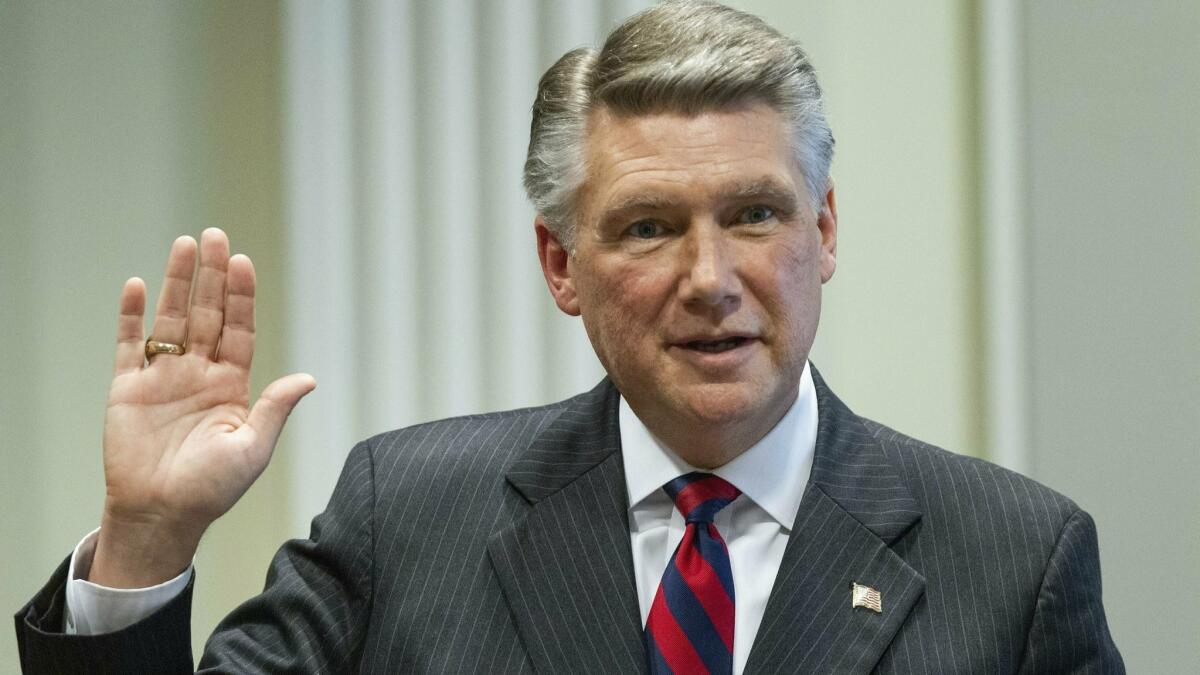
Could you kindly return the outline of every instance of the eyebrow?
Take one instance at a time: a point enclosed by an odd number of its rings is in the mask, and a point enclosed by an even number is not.
[[[799,202],[799,196],[796,190],[789,187],[774,177],[765,176],[756,180],[737,183],[730,190],[722,192],[721,197],[722,201],[742,201],[761,198],[772,202],[780,209],[787,212],[795,211]]]
[[[799,197],[795,191],[774,177],[766,176],[760,178],[736,183],[725,187],[719,192],[717,198],[717,202],[744,201],[757,198],[773,202],[780,209],[787,212],[793,211],[798,207]],[[656,211],[669,210],[680,207],[682,202],[673,196],[659,192],[637,192],[619,198],[608,205],[605,210],[606,214],[616,215],[636,211]]]
[[[679,200],[660,193],[634,193],[623,197],[613,202],[605,209],[607,213],[621,213],[638,210],[666,210],[678,207],[680,204]]]

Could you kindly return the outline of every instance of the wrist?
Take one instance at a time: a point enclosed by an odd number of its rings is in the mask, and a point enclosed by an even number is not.
[[[173,524],[155,520],[129,521],[113,517],[106,512],[102,519],[92,564],[86,579],[101,586],[121,589],[144,588],[157,585],[176,577],[189,567],[192,561],[205,528],[187,524]]]

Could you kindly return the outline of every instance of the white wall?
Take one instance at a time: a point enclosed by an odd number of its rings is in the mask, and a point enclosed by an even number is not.
[[[103,500],[100,433],[113,353],[117,296],[125,277],[145,277],[154,300],[171,240],[215,224],[229,230],[236,247],[256,260],[260,284],[259,341],[254,388],[282,369],[281,299],[287,288],[282,277],[278,7],[268,3],[168,3],[148,2],[52,3],[29,1],[0,2],[0,321],[0,570],[0,608],[13,613],[37,590],[78,539],[97,525]],[[281,539],[287,514],[286,469],[275,463],[236,509],[209,532],[198,555],[204,591],[196,595],[193,630],[199,648],[218,619],[262,586],[268,560]],[[14,672],[17,658],[13,631],[0,629],[0,672]]]
[[[1131,673],[1194,673],[1200,658],[1200,444],[1200,44],[1200,3],[1086,1],[1026,3],[1028,109],[1030,306],[1032,475],[1072,496],[1097,519],[1105,583],[1104,597],[1114,637],[1124,653]]]

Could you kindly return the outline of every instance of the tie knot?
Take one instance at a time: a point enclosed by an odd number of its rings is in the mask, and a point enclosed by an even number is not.
[[[700,472],[692,472],[679,477],[667,483],[664,488],[688,523],[712,522],[718,512],[738,497],[742,493],[736,487],[716,475]]]

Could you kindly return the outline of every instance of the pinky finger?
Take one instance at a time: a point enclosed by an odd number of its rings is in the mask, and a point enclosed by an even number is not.
[[[126,281],[122,289],[117,329],[117,343],[114,369],[117,374],[141,368],[144,363],[143,320],[146,297],[146,289],[143,280],[135,277]]]

